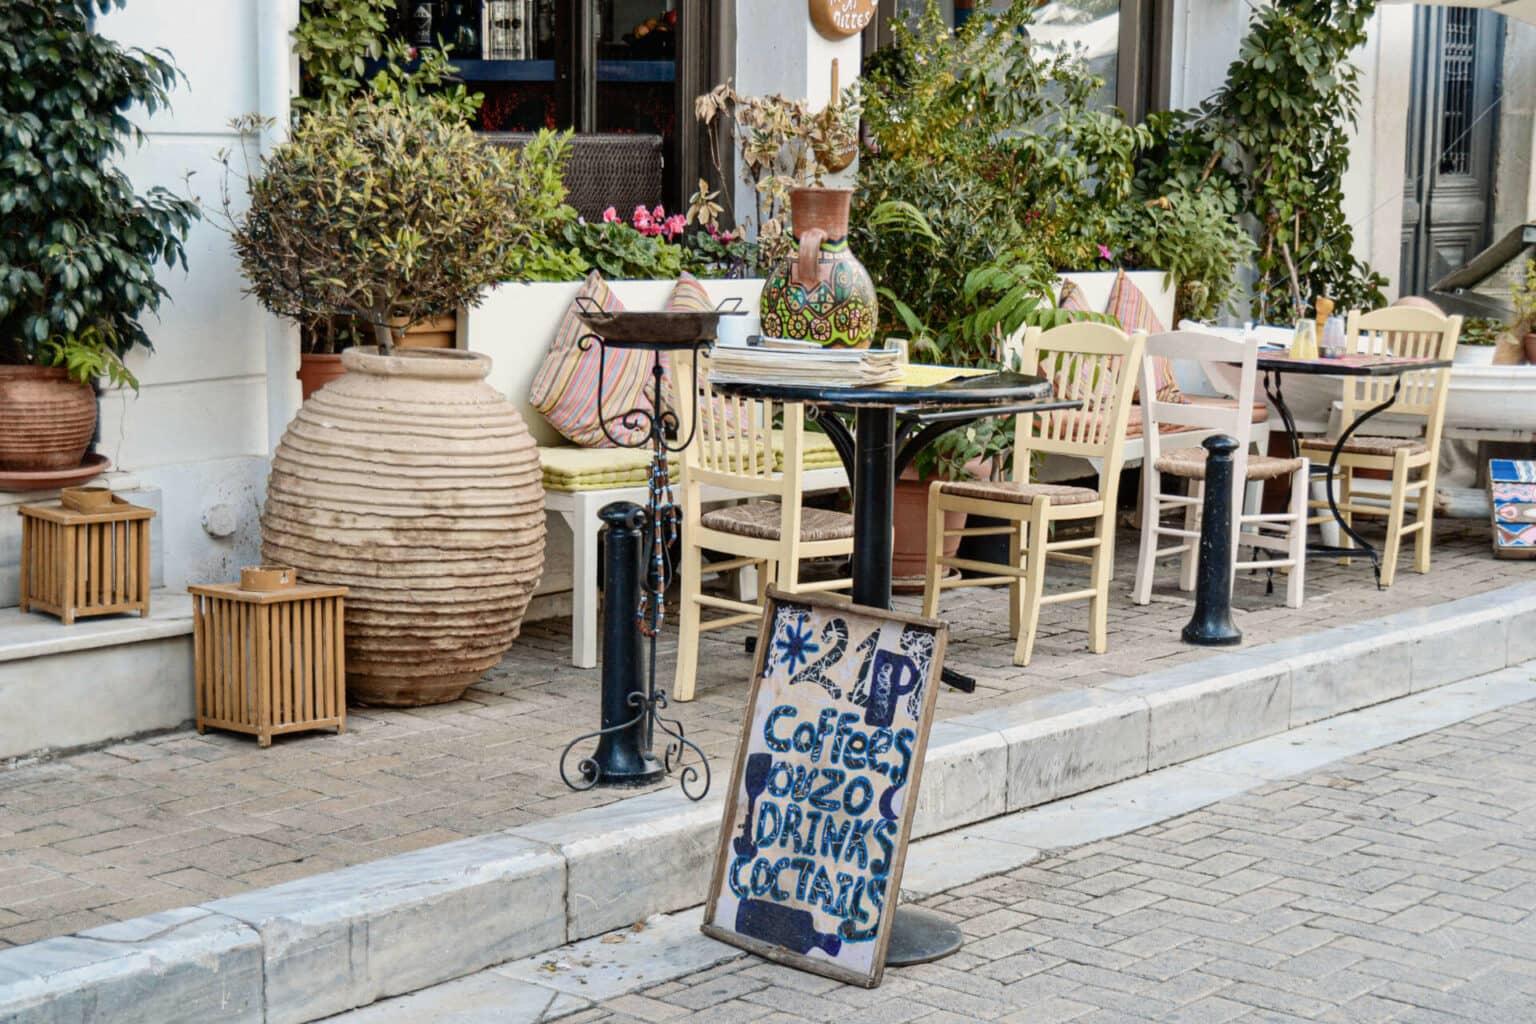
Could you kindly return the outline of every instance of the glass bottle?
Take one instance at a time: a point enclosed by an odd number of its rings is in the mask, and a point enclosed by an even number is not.
[[[434,0],[410,0],[408,28],[411,45],[421,48],[435,45],[434,37],[436,6]]]
[[[450,20],[454,56],[468,60],[477,60],[481,58],[479,4],[460,2],[454,2],[451,7]]]

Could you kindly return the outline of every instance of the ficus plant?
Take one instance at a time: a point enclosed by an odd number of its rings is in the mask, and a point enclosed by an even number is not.
[[[143,134],[130,115],[159,111],[181,75],[168,53],[124,46],[94,31],[93,19],[123,5],[125,0],[4,0],[0,7],[0,152],[0,362],[66,366],[82,383],[105,373],[113,382],[128,383],[120,358],[134,347],[153,348],[143,317],[156,311],[168,293],[156,276],[156,265],[187,267],[183,239],[200,212],[195,202],[158,186],[138,192],[120,165],[129,144],[142,144]]]

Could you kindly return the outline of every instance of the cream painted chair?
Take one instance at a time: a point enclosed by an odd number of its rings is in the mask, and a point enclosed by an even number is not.
[[[1288,568],[1287,605],[1300,608],[1303,598],[1310,466],[1306,458],[1284,459],[1249,453],[1254,440],[1253,407],[1257,374],[1258,339],[1235,340],[1193,331],[1177,331],[1149,336],[1146,355],[1234,364],[1239,368],[1237,397],[1227,404],[1188,404],[1157,401],[1143,402],[1145,456],[1142,469],[1142,531],[1133,599],[1139,606],[1149,603],[1157,560],[1174,554],[1181,557],[1180,590],[1194,590],[1207,453],[1204,448],[1188,444],[1184,433],[1163,434],[1164,426],[1194,427],[1197,438],[1225,434],[1237,442],[1233,471],[1233,569]],[[1243,512],[1248,485],[1288,476],[1292,485],[1288,511],[1265,515],[1257,505]],[[1162,478],[1165,474],[1189,481],[1187,494],[1163,494]],[[1143,360],[1141,395],[1156,395],[1151,358]],[[1240,561],[1244,548],[1278,553],[1280,557]],[[1163,515],[1182,508],[1184,514],[1180,526],[1165,525]],[[1173,547],[1159,548],[1161,537],[1178,538]],[[1164,439],[1178,442],[1177,448],[1165,449]]]
[[[1108,587],[1113,565],[1116,506],[1128,417],[1146,338],[1144,331],[1129,336],[1112,325],[1082,322],[1064,325],[1045,332],[1031,327],[1007,340],[1005,359],[1022,349],[1019,365],[1027,372],[1047,372],[1058,398],[1083,401],[1083,408],[1017,416],[1012,481],[935,481],[930,490],[924,615],[937,617],[941,590],[1006,582],[1010,587],[1010,631],[1017,639],[1013,662],[1024,667],[1031,659],[1042,604],[1089,599],[1091,648],[1096,654],[1106,651]],[[966,531],[1010,536],[1010,564],[999,565],[943,556],[946,511],[962,511],[1009,520],[1009,526]],[[1098,460],[1099,489],[1029,482],[1034,453],[1055,454]],[[1090,584],[1088,588],[1044,595],[1044,579],[1049,558],[1090,565]],[[1051,529],[1061,523],[1092,524],[1092,536],[1052,540]],[[941,580],[944,565],[988,573],[972,579]]]
[[[1401,390],[1393,401],[1397,377],[1345,377],[1341,421],[1346,426],[1374,407],[1392,401],[1382,415],[1423,421],[1421,437],[1356,435],[1349,438],[1338,458],[1336,478],[1323,484],[1335,488],[1340,514],[1351,526],[1355,516],[1386,517],[1386,537],[1381,559],[1381,586],[1390,586],[1394,581],[1402,539],[1415,533],[1415,570],[1422,574],[1430,570],[1436,474],[1451,370],[1447,368],[1407,373],[1401,379]],[[1345,327],[1349,352],[1453,360],[1462,324],[1461,316],[1444,317],[1428,310],[1409,307],[1394,307],[1365,312],[1350,312]],[[1355,473],[1366,469],[1390,472],[1391,488],[1386,507],[1356,500],[1373,492],[1356,486]],[[1332,439],[1304,439],[1300,449],[1315,463],[1326,466],[1335,443]],[[1311,521],[1329,524],[1332,520],[1326,500],[1313,500],[1310,506],[1324,511]],[[1405,523],[1410,503],[1413,507],[1413,522]],[[1340,543],[1348,547],[1350,540],[1341,530]]]
[[[760,620],[765,591],[771,584],[786,593],[846,589],[852,581],[843,579],[803,583],[799,578],[801,560],[852,555],[854,521],[845,513],[803,507],[805,434],[802,404],[737,399],[715,393],[708,385],[709,358],[701,355],[697,429],[683,455],[681,478],[682,536],[678,658],[672,695],[681,702],[694,697],[700,633]],[[702,583],[705,573],[738,570],[755,566],[758,585],[757,603],[703,593]],[[714,489],[753,496],[747,503],[703,511],[705,494]],[[693,386],[691,360],[675,359],[673,372],[679,394],[689,394]],[[730,612],[722,618],[703,619],[704,609]],[[705,563],[705,550],[727,556],[721,561]],[[775,414],[781,414],[782,426],[774,430]]]

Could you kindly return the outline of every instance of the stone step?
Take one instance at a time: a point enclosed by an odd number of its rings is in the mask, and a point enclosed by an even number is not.
[[[151,592],[149,617],[122,615],[83,618],[67,626],[50,614],[22,612],[14,607],[0,609],[0,760],[62,751],[184,725],[194,718],[191,600],[184,591],[160,589]]]
[[[531,825],[364,864],[143,919],[0,951],[0,1020],[24,1024],[63,1020],[304,1022],[419,989],[703,901],[722,810],[723,775],[712,799],[692,804],[675,787]],[[1089,691],[1045,698],[940,723],[932,729],[914,831],[921,837],[1055,801],[1372,705],[1536,660],[1536,632],[1527,625],[1536,609],[1536,584],[1521,584],[1470,598],[1218,656]]]

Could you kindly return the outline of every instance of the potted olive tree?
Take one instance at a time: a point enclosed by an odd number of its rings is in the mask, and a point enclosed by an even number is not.
[[[104,376],[112,385],[136,385],[121,358],[135,346],[152,347],[141,318],[157,309],[167,291],[154,275],[157,263],[186,266],[182,240],[198,212],[195,203],[158,187],[139,194],[117,164],[128,140],[142,140],[128,113],[137,105],[151,112],[163,105],[179,73],[167,54],[124,47],[92,31],[92,15],[122,6],[122,0],[9,0],[0,6],[0,49],[7,66],[0,78],[0,369],[0,467],[10,485],[42,488],[86,478],[105,468],[105,459],[84,460],[97,421],[93,383]]]
[[[346,585],[347,686],[353,699],[369,704],[414,705],[455,699],[509,649],[543,568],[544,517],[540,465],[535,445],[515,407],[485,382],[490,359],[470,352],[396,347],[408,326],[452,309],[479,304],[484,289],[500,279],[512,251],[527,244],[563,196],[558,177],[564,137],[546,134],[519,153],[482,145],[468,126],[430,100],[375,89],[304,113],[248,180],[249,207],[231,218],[233,242],[254,295],[270,311],[288,317],[343,316],[370,326],[376,345],[351,347],[341,354],[348,372],[306,401],[275,451],[262,519],[264,558],[296,567],[306,581]]]

